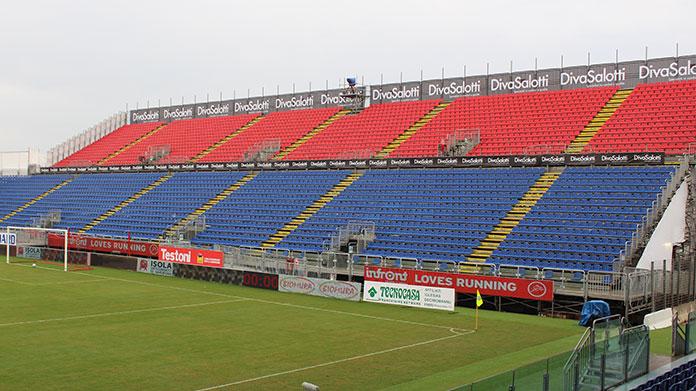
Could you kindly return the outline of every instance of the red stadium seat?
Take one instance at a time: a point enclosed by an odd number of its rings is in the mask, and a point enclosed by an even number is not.
[[[101,160],[105,158],[113,152],[134,141],[148,132],[161,125],[161,123],[145,123],[141,124],[135,124],[123,126],[55,164],[54,167],[76,167],[96,165]]]
[[[615,87],[600,88],[474,97],[457,99],[435,118],[393,152],[389,157],[421,157],[438,155],[438,145],[456,132],[466,133],[480,131],[480,142],[468,155],[500,155],[530,153],[561,153],[611,97],[616,90]]]
[[[440,102],[436,100],[390,103],[373,105],[356,115],[347,115],[334,123],[286,156],[283,160],[312,160],[350,158],[367,158],[374,155],[432,109]]]
[[[151,136],[104,163],[104,165],[118,165],[139,164],[141,156],[147,156],[149,149],[166,146],[171,151],[156,163],[161,164],[187,162],[197,154],[241,127],[257,116],[257,114],[247,114],[245,115],[231,116],[212,118],[181,120],[172,122]]]
[[[340,110],[336,107],[330,108],[290,111],[270,113],[251,127],[202,158],[199,162],[220,162],[239,161],[243,160],[245,152],[249,151],[261,143],[277,140],[281,150],[300,138]]]
[[[643,151],[664,152],[668,154],[681,154],[689,151],[690,143],[692,149],[696,150],[696,81],[675,82],[638,85],[632,93],[590,142],[587,149],[596,152],[638,152]]]

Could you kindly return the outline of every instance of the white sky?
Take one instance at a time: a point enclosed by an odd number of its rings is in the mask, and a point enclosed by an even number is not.
[[[613,61],[617,47],[620,60],[641,59],[647,44],[650,57],[674,56],[676,41],[682,54],[696,54],[694,20],[696,2],[684,0],[635,0],[453,1],[378,1],[296,1],[216,1],[208,0],[130,1],[0,0],[0,151],[39,147],[42,152],[129,105],[164,104],[173,101],[213,98],[245,95],[249,88],[252,95],[260,95],[262,86],[270,94],[280,85],[281,93],[290,92],[294,81],[298,90],[323,87],[327,78],[333,87],[346,75],[364,76],[366,83],[378,83],[382,72],[386,82],[398,80],[401,71],[405,80],[418,79],[422,68],[426,78],[439,77],[443,65],[447,76],[461,75],[466,64],[468,74],[485,73],[486,61],[491,63],[491,73],[508,71],[510,59],[514,70],[531,69],[537,56],[540,68],[558,66],[563,53],[565,66],[585,63],[590,50],[593,62]]]

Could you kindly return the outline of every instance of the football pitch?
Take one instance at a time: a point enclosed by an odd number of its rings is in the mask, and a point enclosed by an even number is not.
[[[474,309],[459,308],[453,313],[329,299],[102,268],[81,272],[63,272],[54,267],[24,263],[7,265],[1,262],[0,273],[0,390],[52,389],[89,390],[101,389],[204,390],[210,389],[269,390],[298,390],[304,380],[318,385],[323,390],[446,390],[572,349],[583,331],[576,322],[491,311],[479,311],[479,331],[474,331]]]

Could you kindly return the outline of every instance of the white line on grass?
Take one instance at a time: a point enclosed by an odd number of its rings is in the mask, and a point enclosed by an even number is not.
[[[139,284],[146,286],[184,291],[237,299],[244,299],[250,301],[262,303],[302,309],[359,317],[369,319],[393,322],[397,323],[449,330],[453,327],[434,324],[417,322],[406,320],[383,317],[352,312],[329,309],[275,301],[261,299],[249,297],[233,295],[181,287],[163,285],[141,281],[118,278],[91,274],[87,272],[71,272],[73,273],[116,281]],[[460,332],[467,333],[473,330],[459,328],[454,328]],[[44,268],[42,269],[53,271],[61,271],[53,268]],[[18,266],[30,267],[29,265],[15,264]]]
[[[113,312],[92,314],[58,318],[43,319],[0,324],[0,327],[5,327],[32,324],[64,321],[96,318],[132,314],[141,313],[180,309],[198,307],[246,301],[246,299],[236,299],[232,300],[220,301],[183,305],[159,307]]]
[[[22,284],[20,285],[34,286],[34,284],[17,280],[10,279],[4,278],[0,278],[0,281],[4,281],[13,283]]]
[[[258,381],[308,370],[324,367],[347,362],[366,358],[393,352],[416,347],[430,344],[451,339],[475,332],[471,330],[463,333],[456,332],[452,335],[447,336],[425,341],[410,344],[356,356],[346,358],[314,365],[275,373],[228,383],[200,389],[195,391],[206,391],[229,387]]]
[[[35,283],[32,285],[39,286],[62,285],[69,284],[91,283],[94,282],[102,282],[105,280],[101,279],[90,279],[89,280],[85,280],[63,281],[56,282],[40,283]]]

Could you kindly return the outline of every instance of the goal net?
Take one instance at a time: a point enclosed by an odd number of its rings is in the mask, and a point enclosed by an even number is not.
[[[90,261],[88,253],[69,252],[69,230],[29,227],[8,227],[4,230],[7,246],[6,263],[25,263],[59,266],[65,271],[90,269]],[[15,256],[11,257],[11,248],[15,249]]]

